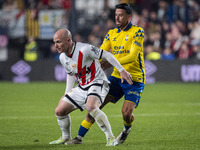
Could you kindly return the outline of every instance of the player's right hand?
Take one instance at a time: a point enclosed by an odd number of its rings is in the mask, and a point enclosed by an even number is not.
[[[125,69],[120,72],[121,79],[121,83],[125,82],[124,81],[124,79],[129,83],[127,84],[131,84],[129,85],[133,84],[132,79],[132,77],[129,72],[128,73]]]

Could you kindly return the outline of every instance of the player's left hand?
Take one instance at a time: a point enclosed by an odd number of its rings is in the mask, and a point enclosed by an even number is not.
[[[124,70],[120,72],[121,79],[121,83],[125,82],[124,81],[124,78],[130,85],[133,84],[132,79],[132,77],[129,72],[127,72],[124,68]]]

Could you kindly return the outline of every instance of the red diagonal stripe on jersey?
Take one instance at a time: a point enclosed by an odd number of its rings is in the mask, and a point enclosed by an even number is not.
[[[83,79],[82,80],[82,84],[80,85],[85,85],[86,81],[86,66],[85,66],[82,68],[83,55],[81,51],[79,51],[78,62],[78,72],[79,78]]]

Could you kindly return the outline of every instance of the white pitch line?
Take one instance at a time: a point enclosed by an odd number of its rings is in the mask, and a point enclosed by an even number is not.
[[[135,114],[135,116],[146,117],[164,116],[198,116],[200,115],[200,111],[199,113],[160,113],[156,114],[158,113],[154,114]],[[56,119],[56,117],[52,116],[54,117],[50,116],[2,116],[1,115],[0,120],[7,119],[14,119],[12,120],[17,119]],[[114,117],[114,118],[118,117],[122,117],[121,113],[120,115],[106,115],[109,117]],[[81,116],[73,116],[73,118],[76,118]]]
[[[0,119],[47,119],[54,118],[52,117],[48,116],[50,117],[46,116],[4,116],[0,117]]]
[[[196,116],[200,115],[200,113],[183,113],[185,114],[179,113],[159,113],[157,114],[135,114],[135,116],[148,117],[163,116]],[[108,117],[122,117],[122,115],[108,115]]]

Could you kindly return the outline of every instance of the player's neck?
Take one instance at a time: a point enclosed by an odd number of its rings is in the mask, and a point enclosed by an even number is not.
[[[131,22],[127,22],[127,23],[124,27],[120,28],[119,28],[122,32],[125,28],[126,30],[126,28],[129,24]]]
[[[73,41],[70,47],[70,51],[68,55],[71,55],[73,53],[74,43]]]

